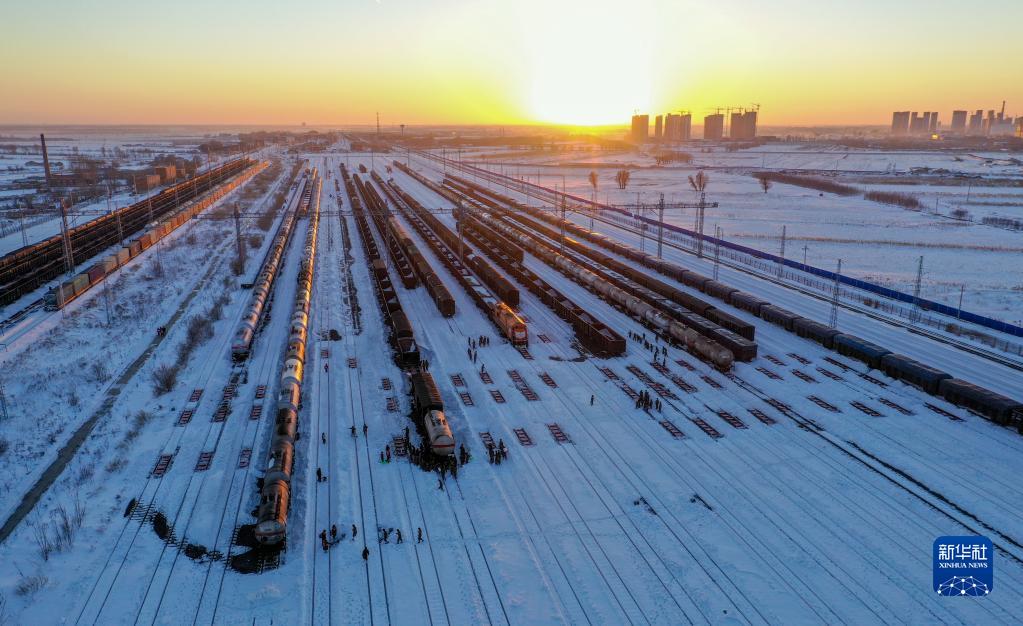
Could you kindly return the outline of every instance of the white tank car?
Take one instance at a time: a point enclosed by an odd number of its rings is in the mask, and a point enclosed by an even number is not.
[[[278,394],[277,409],[288,409],[297,412],[300,401],[300,386],[291,382],[282,385]]]
[[[430,410],[424,417],[424,424],[429,440],[432,449],[435,454],[446,455],[453,455],[455,447],[454,439],[443,412],[436,410]]]
[[[303,376],[303,366],[302,362],[296,359],[288,359],[285,363],[281,376],[280,383],[283,386],[290,382],[293,382],[298,385],[301,385]]]
[[[301,310],[298,310],[293,313],[291,320],[291,334],[294,334],[300,327],[304,332],[308,327],[308,314]]]

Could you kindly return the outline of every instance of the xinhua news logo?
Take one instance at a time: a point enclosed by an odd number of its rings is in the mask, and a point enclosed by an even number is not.
[[[943,596],[967,596],[982,597],[990,594],[993,589],[994,553],[992,542],[985,536],[941,536],[933,542],[933,588],[936,593]]]

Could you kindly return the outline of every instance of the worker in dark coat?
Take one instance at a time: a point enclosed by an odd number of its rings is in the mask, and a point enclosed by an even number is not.
[[[337,528],[336,524],[332,524],[330,532],[331,538],[332,541],[336,540],[337,536]]]
[[[422,543],[423,539],[423,535],[422,528],[418,526],[417,535],[417,543]]]
[[[403,537],[400,529],[396,529],[396,536],[397,538],[396,543],[403,543]]]
[[[368,561],[369,551],[368,547],[364,547],[363,551],[362,552],[362,557],[364,561]]]
[[[352,541],[354,541],[358,533],[357,525],[353,524],[352,525]]]

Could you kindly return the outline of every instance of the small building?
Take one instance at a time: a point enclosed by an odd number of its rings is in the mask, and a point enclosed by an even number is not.
[[[146,193],[160,186],[161,182],[161,177],[157,174],[139,174],[134,176],[133,180],[134,188],[137,193]]]
[[[160,178],[161,183],[165,183],[176,180],[177,174],[176,166],[168,165],[166,166],[159,166],[153,169]]]

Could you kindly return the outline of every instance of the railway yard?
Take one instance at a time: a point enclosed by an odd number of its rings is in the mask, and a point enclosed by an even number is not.
[[[71,230],[78,270],[68,277],[59,234],[0,258],[1,354],[7,405],[0,491],[0,584],[21,623],[110,624],[623,624],[1018,623],[1023,617],[1023,363],[1020,358],[846,302],[834,312],[829,296],[706,253],[694,256],[677,229],[657,254],[642,219],[577,203],[562,213],[555,189],[431,151],[355,152],[347,137],[323,152],[231,159],[182,184]],[[994,543],[998,586],[984,602],[953,602],[931,591],[931,542],[942,535],[985,535]],[[240,203],[237,196],[257,177],[270,177],[266,192]],[[247,261],[233,274],[237,240],[250,241]],[[263,231],[252,217],[269,210],[274,221]]]

